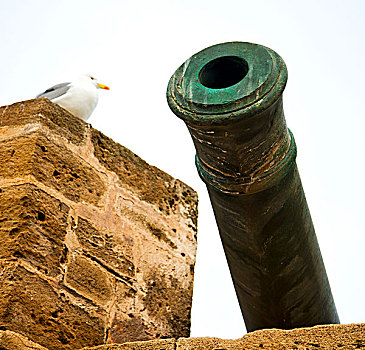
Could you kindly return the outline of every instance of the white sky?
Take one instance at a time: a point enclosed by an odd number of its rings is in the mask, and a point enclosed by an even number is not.
[[[165,96],[168,80],[181,63],[193,54],[210,45],[228,41],[249,41],[267,46],[279,53],[287,64],[289,79],[284,95],[284,108],[288,125],[294,134],[298,149],[297,162],[337,307],[342,323],[365,322],[364,231],[364,184],[365,74],[365,0],[294,1],[272,0],[154,0],[102,0],[57,1],[41,0],[1,0],[0,5],[0,106],[32,98],[52,85],[69,80],[80,73],[91,73],[111,87],[111,91],[100,91],[99,105],[88,122],[108,136],[132,150],[148,162],[189,184],[199,193],[199,217],[198,248],[192,318],[192,336],[212,336],[236,339],[246,333],[226,264],[205,186],[198,177],[194,164],[194,148],[186,127],[168,108]]]

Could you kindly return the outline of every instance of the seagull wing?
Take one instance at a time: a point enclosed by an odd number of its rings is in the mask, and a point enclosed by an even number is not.
[[[65,83],[63,83],[55,85],[49,88],[42,93],[36,96],[36,98],[43,97],[45,97],[51,100],[61,96],[67,93],[71,86],[71,83],[69,82]]]

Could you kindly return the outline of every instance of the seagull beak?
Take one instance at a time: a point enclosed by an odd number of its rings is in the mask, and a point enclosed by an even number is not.
[[[99,83],[97,84],[98,88],[109,90],[111,89],[107,86]]]

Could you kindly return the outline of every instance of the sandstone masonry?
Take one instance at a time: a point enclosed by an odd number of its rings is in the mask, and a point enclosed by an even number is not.
[[[35,99],[0,108],[0,327],[2,339],[8,339],[12,335],[32,341],[48,349],[74,349],[102,344],[189,336],[192,293],[196,246],[197,218],[197,195],[190,187],[147,163],[130,151],[46,99]]]
[[[96,347],[89,347],[81,350],[256,350],[260,349],[275,350],[316,350],[321,349],[330,350],[337,349],[341,350],[356,349],[365,349],[365,324],[337,325],[324,325],[307,328],[302,328],[290,330],[271,329],[261,330],[246,334],[242,338],[234,340],[228,340],[216,338],[190,338],[168,339],[132,342],[120,344],[101,345]],[[16,333],[8,331],[0,331],[0,348],[6,350],[48,350],[30,341],[26,338]]]

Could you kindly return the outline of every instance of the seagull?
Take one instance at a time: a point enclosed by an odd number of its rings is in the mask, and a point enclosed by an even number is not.
[[[90,117],[98,102],[98,96],[97,89],[101,89],[110,90],[108,86],[100,84],[93,76],[87,75],[80,75],[73,81],[55,85],[49,88],[42,93],[36,96],[36,98],[45,97],[62,107],[75,116],[85,121]]]

